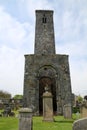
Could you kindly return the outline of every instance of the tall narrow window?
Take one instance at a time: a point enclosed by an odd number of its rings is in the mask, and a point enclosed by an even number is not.
[[[47,23],[47,17],[46,19],[45,14],[42,19],[42,23]]]

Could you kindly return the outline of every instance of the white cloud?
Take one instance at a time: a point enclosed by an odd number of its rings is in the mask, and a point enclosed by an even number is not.
[[[58,13],[56,10],[55,26],[56,40],[57,45],[56,43],[57,53],[60,54],[67,54],[69,55],[70,71],[72,84],[72,88],[73,92],[77,94],[86,95],[87,93],[87,82],[86,84],[87,78],[87,73],[86,75],[87,69],[87,8],[87,1],[83,0],[84,1],[71,1],[65,0],[66,2],[64,8],[62,8],[62,11],[59,11],[62,13]],[[62,2],[61,0],[60,4]],[[61,5],[63,6],[63,4]]]
[[[0,26],[1,24],[0,29],[0,35],[1,33],[0,38],[0,44],[4,44],[11,47],[11,46],[15,48],[21,48],[25,43],[25,39],[26,41],[27,37],[32,38],[28,35],[31,35],[32,31],[32,25],[31,25],[28,23],[21,23],[15,19],[15,18],[10,15],[11,14],[6,13],[5,9],[0,8]],[[31,39],[30,39],[31,41],[33,40]]]
[[[14,45],[19,43],[20,44],[22,40],[25,35],[25,30],[23,30],[23,29],[19,23],[14,19],[12,19],[12,17],[3,10],[1,10],[0,13],[0,17],[1,17],[0,21],[0,25],[3,25],[1,26],[0,27],[0,33],[1,35],[0,40],[4,42],[8,41],[7,42],[7,45],[9,43],[10,44],[14,44]],[[16,43],[14,42],[17,41]],[[16,40],[13,40],[14,39]]]
[[[72,63],[71,70],[71,74],[72,84],[72,88],[73,92],[77,94],[86,95],[87,93],[87,85],[86,80],[87,82],[87,72],[86,74],[87,70],[87,62],[85,61],[80,60],[79,62],[75,62],[78,64],[76,66],[74,61],[74,63]]]
[[[84,1],[76,0],[78,1],[72,0],[64,0],[60,1],[60,0],[58,2],[55,0],[56,4],[55,8],[56,12],[55,24],[56,38],[56,42],[57,40],[57,39],[62,41],[63,43],[63,41],[66,42],[66,40],[71,42],[73,40],[80,40],[82,38],[84,39],[85,36],[83,35],[86,35],[87,25],[87,10],[86,12],[87,8],[86,10],[87,7],[86,8],[85,3],[87,5],[87,1],[83,0]],[[85,4],[83,4],[84,2]]]
[[[0,49],[0,62],[1,60],[0,65],[0,89],[5,90],[9,92],[14,95],[16,93],[22,93],[23,87],[23,79],[24,65],[23,63],[24,59],[23,55],[20,51],[15,49],[15,50],[11,48],[5,47],[7,46],[2,46]]]
[[[33,26],[28,23],[21,23],[18,21],[13,17],[5,11],[5,9],[0,7],[0,41],[0,75],[0,89],[2,89],[8,91],[13,95],[19,93],[23,93],[23,87],[24,63],[24,53],[27,52],[29,52],[28,53],[33,51],[33,45],[32,43],[34,38],[33,37]]]
[[[46,0],[42,1],[43,0],[37,0],[39,1],[33,0],[34,1],[30,0],[31,1],[27,0],[26,0],[27,6],[27,8],[29,12],[29,14],[33,14],[36,9],[52,9],[52,5],[50,4],[51,3]]]
[[[29,15],[27,15],[30,19],[31,22],[33,18],[34,20],[35,16],[34,18],[35,14],[35,10],[36,10],[40,9],[38,10],[42,9],[40,10],[48,9],[48,10],[53,8],[52,4],[47,0],[42,0],[44,1],[40,0],[36,1],[37,0],[25,0],[23,1],[19,0],[18,3],[19,7],[23,7],[19,10],[22,10],[23,8],[24,12],[26,12],[25,16],[27,14]]]

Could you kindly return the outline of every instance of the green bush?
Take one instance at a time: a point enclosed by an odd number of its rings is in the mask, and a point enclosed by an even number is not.
[[[72,110],[73,113],[75,113],[79,112],[80,114],[80,108],[78,107],[73,107]]]

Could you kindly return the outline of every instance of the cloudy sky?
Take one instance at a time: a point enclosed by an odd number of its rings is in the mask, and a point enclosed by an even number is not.
[[[24,67],[24,54],[33,54],[34,52],[34,48],[35,26],[35,10],[38,9],[43,9],[54,10],[54,23],[55,33],[56,49],[56,53],[61,54],[68,54],[69,56],[70,71],[72,88],[72,92],[78,95],[83,95],[83,96],[87,94],[87,0],[0,0],[0,90],[7,91],[11,93],[13,95],[17,94],[21,94],[23,93],[23,89]]]

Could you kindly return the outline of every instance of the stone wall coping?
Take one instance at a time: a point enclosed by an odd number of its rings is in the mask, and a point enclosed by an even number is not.
[[[19,111],[19,113],[32,113],[32,109],[30,108],[21,108]]]
[[[62,57],[60,56],[65,57],[69,57],[69,55],[67,54],[42,54],[44,55],[40,54],[26,54],[24,55],[25,57],[30,56],[28,57],[33,56],[33,57],[38,56],[42,56],[40,57],[45,56],[57,56]]]
[[[41,12],[39,13],[45,12],[43,13],[47,12],[45,13],[49,12],[53,12],[52,13],[55,11],[51,10],[36,10],[36,12]]]

